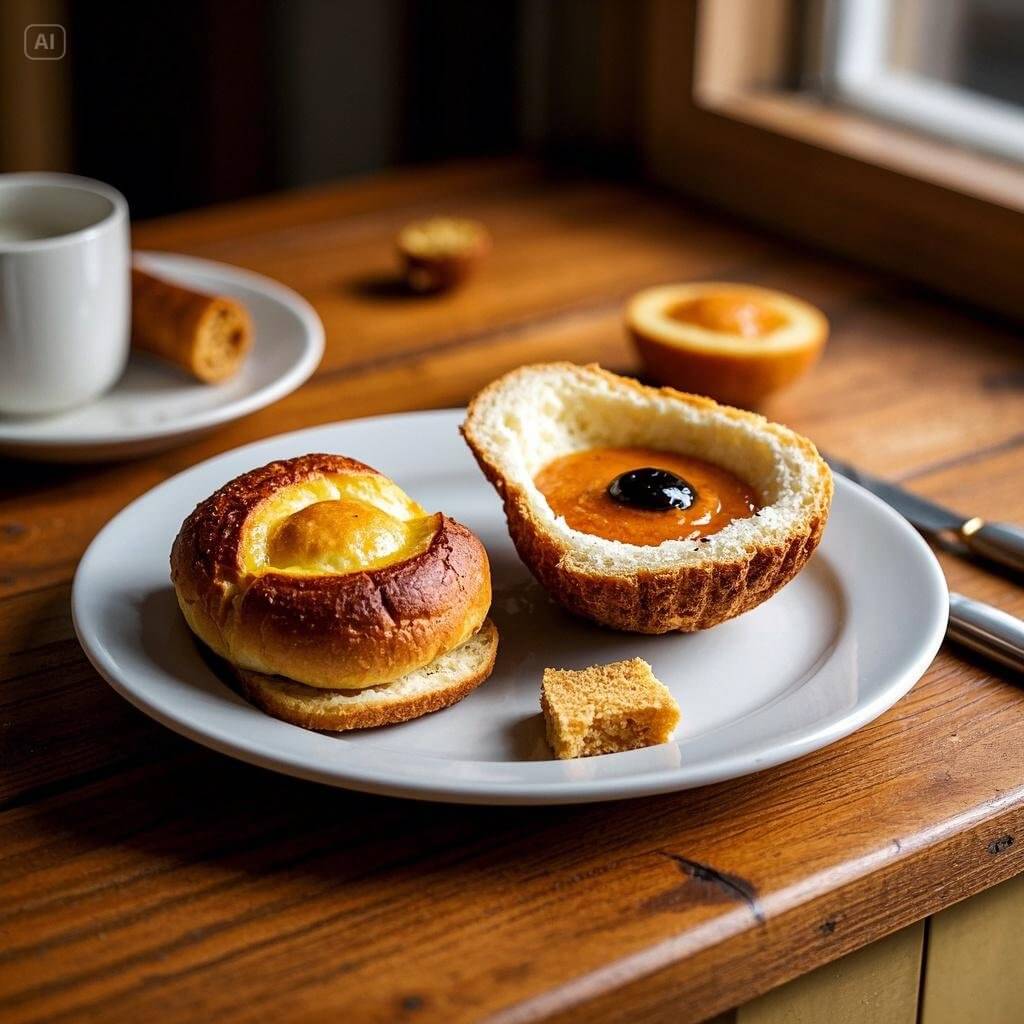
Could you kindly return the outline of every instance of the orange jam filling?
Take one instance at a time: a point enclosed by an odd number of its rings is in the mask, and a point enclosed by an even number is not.
[[[754,490],[726,469],[700,459],[675,453],[637,447],[633,448],[603,448],[573,453],[554,459],[537,474],[534,482],[556,514],[562,516],[570,527],[580,532],[636,545],[655,546],[667,540],[696,539],[718,532],[734,520],[750,517],[760,508]],[[654,511],[622,504],[609,496],[608,487],[620,474],[646,467],[668,470],[687,481],[696,493],[696,499],[689,508]]]
[[[704,296],[688,300],[666,311],[668,318],[719,333],[738,335],[744,338],[762,338],[786,324],[787,318],[768,306],[753,299],[740,296],[723,294]]]

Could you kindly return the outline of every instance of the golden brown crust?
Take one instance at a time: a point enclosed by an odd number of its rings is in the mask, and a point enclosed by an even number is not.
[[[235,374],[252,345],[252,322],[246,309],[234,299],[197,292],[152,275],[133,266],[132,273],[132,345],[173,363],[205,383],[220,382]]]
[[[576,670],[546,668],[543,674],[540,700],[549,746],[558,758],[573,758],[633,749],[668,742],[680,719],[680,710],[670,691],[655,677],[649,664],[640,657]]]
[[[735,420],[756,423],[759,429],[774,431],[788,443],[797,444],[816,461],[817,475],[814,510],[793,527],[783,544],[749,544],[742,557],[708,559],[663,570],[616,575],[582,572],[572,566],[571,547],[545,530],[534,515],[522,489],[504,475],[500,466],[490,459],[481,438],[474,431],[474,418],[484,396],[500,382],[492,383],[471,400],[462,432],[483,472],[502,498],[510,535],[524,564],[565,609],[606,626],[626,631],[649,634],[706,629],[752,609],[783,587],[802,569],[820,541],[827,520],[833,489],[831,473],[809,440],[765,422],[757,414],[722,406],[707,397],[691,395],[668,388],[650,388],[592,365],[586,368],[604,375],[618,386],[646,395],[658,394],[681,399],[699,408],[714,409]],[[569,370],[578,369],[572,364],[558,364]]]
[[[195,578],[197,587],[206,587],[223,582],[236,584],[242,571],[240,551],[242,534],[246,520],[258,504],[274,495],[279,490],[317,475],[353,472],[381,475],[378,471],[356,460],[336,455],[315,453],[292,459],[272,462],[241,475],[230,481],[203,502],[186,518],[172,548],[172,572],[186,573]]]
[[[628,330],[650,378],[659,382],[685,382],[687,387],[714,395],[722,401],[748,408],[756,408],[770,395],[787,387],[806,373],[819,359],[827,339],[827,333],[822,333],[813,343],[798,351],[776,353],[769,357],[752,359],[726,352],[715,354],[696,351],[667,341],[632,325],[628,325]]]
[[[601,576],[580,573],[562,564],[560,547],[534,528],[529,518],[506,512],[511,535],[522,560],[557,601],[572,612],[611,627],[625,631],[654,634],[705,629],[753,609],[791,580],[803,567],[820,540],[825,518],[818,517],[785,545],[759,547],[742,559],[679,567],[669,571],[637,574],[631,577]]]
[[[462,675],[448,679],[434,688],[401,697],[388,695],[386,686],[375,693],[380,698],[355,706],[339,706],[330,699],[334,691],[307,687],[272,676],[233,667],[228,679],[240,695],[271,716],[303,728],[335,732],[377,727],[407,721],[455,704],[486,680],[493,670],[498,646],[498,633],[493,623],[487,618],[479,632],[487,641],[487,647],[483,657]]]
[[[171,551],[171,575],[182,610],[192,630],[217,653],[237,665],[259,672],[283,675],[315,687],[362,687],[399,678],[457,646],[480,627],[490,603],[490,576],[487,556],[480,541],[466,527],[442,515],[436,532],[425,551],[375,570],[343,574],[299,575],[274,570],[252,575],[246,572],[241,549],[247,520],[282,488],[320,476],[351,473],[382,475],[358,461],[335,455],[314,454],[267,465],[234,479],[201,504],[186,519]]]
[[[464,256],[421,256],[399,251],[403,277],[411,290],[423,293],[446,291],[462,284],[473,274],[482,258],[475,254]]]

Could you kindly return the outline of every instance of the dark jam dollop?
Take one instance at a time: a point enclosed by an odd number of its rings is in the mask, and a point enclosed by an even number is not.
[[[693,505],[697,496],[693,487],[684,479],[670,471],[651,467],[643,467],[623,473],[612,480],[607,490],[609,497],[621,504],[653,511],[663,511],[671,509],[685,510]]]

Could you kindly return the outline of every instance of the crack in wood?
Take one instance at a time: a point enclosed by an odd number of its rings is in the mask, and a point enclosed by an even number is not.
[[[690,882],[698,882],[703,888],[705,893],[717,894],[731,900],[738,900],[747,906],[758,923],[763,924],[766,918],[755,886],[742,877],[719,870],[709,865],[666,851],[657,851],[660,855],[672,861],[689,882],[682,887],[676,887],[645,902],[645,909],[652,910],[668,909],[681,903],[693,901],[693,888]]]

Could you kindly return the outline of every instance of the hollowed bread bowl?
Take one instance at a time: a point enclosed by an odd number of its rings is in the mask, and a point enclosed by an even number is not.
[[[480,466],[503,500],[509,531],[521,558],[540,582],[568,610],[612,628],[649,634],[706,629],[751,609],[770,597],[798,573],[818,544],[827,519],[832,493],[832,475],[809,440],[759,415],[720,405],[710,399],[673,390],[649,388],[596,367],[556,363],[521,367],[489,385],[471,401],[462,431]],[[700,540],[669,540],[655,546],[628,544],[579,532],[555,515],[533,481],[537,473],[555,458],[575,451],[614,446],[635,446],[692,455],[723,467],[753,486],[760,498],[760,511]]]

